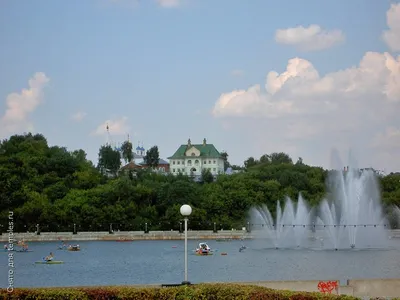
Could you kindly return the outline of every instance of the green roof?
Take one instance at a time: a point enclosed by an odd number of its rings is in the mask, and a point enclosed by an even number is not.
[[[185,152],[189,149],[193,147],[194,147],[200,151],[200,158],[222,158],[221,154],[219,152],[215,147],[213,144],[191,144],[190,146],[186,144],[187,145],[181,145],[175,153],[170,157],[167,158],[170,159],[176,159],[189,157],[191,156],[185,156]]]

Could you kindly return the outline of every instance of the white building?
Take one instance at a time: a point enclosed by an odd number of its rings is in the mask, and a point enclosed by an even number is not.
[[[170,170],[171,174],[176,175],[180,173],[186,175],[197,177],[199,177],[204,169],[209,169],[212,175],[224,174],[224,159],[213,144],[207,144],[205,139],[203,140],[203,144],[191,144],[191,140],[189,139],[187,145],[181,145],[171,157],[168,157],[170,165]]]

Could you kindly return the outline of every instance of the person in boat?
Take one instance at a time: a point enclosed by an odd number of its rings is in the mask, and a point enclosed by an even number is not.
[[[61,241],[61,246],[60,244],[59,249],[63,249],[67,248],[67,246],[65,242],[63,241]]]
[[[43,259],[46,261],[52,261],[54,257],[52,252],[50,252],[50,254]]]
[[[22,245],[22,251],[28,251],[28,244],[24,243]]]
[[[4,251],[7,251],[8,249],[8,245],[6,244],[4,244]]]
[[[241,252],[247,248],[246,246],[242,245],[239,250],[239,252]]]

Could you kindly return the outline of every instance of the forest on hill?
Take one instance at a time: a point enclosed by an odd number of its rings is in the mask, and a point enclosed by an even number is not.
[[[82,150],[70,151],[63,147],[49,146],[44,135],[25,134],[12,136],[0,143],[0,231],[5,232],[8,227],[8,215],[11,210],[14,215],[14,232],[35,231],[38,223],[42,231],[70,231],[75,223],[79,231],[108,230],[110,222],[115,230],[143,230],[146,222],[149,230],[164,230],[179,229],[182,218],[179,209],[182,204],[189,204],[194,208],[189,223],[191,229],[212,229],[215,222],[218,229],[242,228],[246,223],[247,211],[254,205],[266,204],[273,213],[278,199],[283,201],[286,195],[296,200],[300,192],[310,205],[317,205],[326,195],[327,180],[329,171],[319,167],[306,165],[300,158],[296,163],[285,153],[275,153],[263,156],[259,159],[249,158],[244,163],[244,167],[233,166],[234,169],[241,169],[240,173],[229,175],[220,175],[214,182],[211,174],[204,173],[202,182],[195,182],[187,176],[181,175],[176,176],[156,174],[147,170],[138,171],[135,176],[131,172],[125,173],[111,172],[113,176],[105,173],[107,157],[114,169],[119,167],[121,157],[110,148],[101,145],[99,152],[101,165],[97,166],[86,159],[86,153]],[[400,175],[397,173],[378,178],[382,193],[382,202],[388,212],[394,204],[400,207]],[[157,162],[157,150],[147,154],[153,163]],[[226,164],[229,167],[228,156],[225,152]]]

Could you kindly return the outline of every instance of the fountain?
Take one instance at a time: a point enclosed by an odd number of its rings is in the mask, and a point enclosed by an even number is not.
[[[283,247],[287,248],[300,247],[302,246],[308,232],[311,219],[311,211],[300,194],[296,205],[288,196],[286,199],[284,209],[282,209],[279,201],[277,201],[276,214],[276,223],[273,219],[268,207],[264,205],[252,208],[251,213],[253,222],[257,224],[261,224],[261,230],[258,231],[258,237],[262,238],[266,238],[272,242],[275,249]]]
[[[329,194],[321,203],[314,214],[313,209],[309,209],[305,201],[300,195],[296,204],[288,197],[282,210],[279,200],[277,203],[275,223],[267,206],[255,207],[251,209],[252,224],[263,224],[255,231],[256,237],[267,238],[276,249],[284,247],[294,248],[303,246],[308,247],[315,246],[315,240],[320,241],[319,248],[336,249],[358,249],[386,247],[388,238],[386,230],[389,226],[386,218],[383,213],[378,185],[375,174],[372,170],[360,170],[354,167],[343,170],[330,171],[328,183]]]
[[[361,171],[353,168],[348,168],[344,171],[332,171],[330,175],[331,183],[331,192],[329,196],[321,202],[319,209],[319,213],[316,219],[317,228],[323,228],[328,236],[328,240],[334,249],[347,248],[372,248],[386,246],[386,238],[387,220],[383,213],[378,184],[374,172],[370,170]]]

